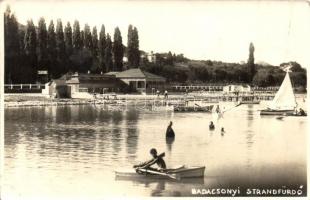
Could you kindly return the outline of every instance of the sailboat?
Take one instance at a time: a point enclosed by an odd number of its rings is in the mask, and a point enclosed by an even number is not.
[[[282,83],[273,100],[268,106],[267,109],[261,111],[260,114],[263,115],[282,115],[287,114],[289,115],[294,113],[297,106],[296,100],[295,97],[293,90],[292,84],[290,79],[288,69],[287,71],[285,77]]]

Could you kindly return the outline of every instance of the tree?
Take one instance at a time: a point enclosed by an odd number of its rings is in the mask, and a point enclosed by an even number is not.
[[[18,31],[19,37],[19,52],[18,50],[16,51],[20,53],[18,54],[20,55],[15,55],[14,59],[17,60],[19,60],[19,65],[17,67],[20,69],[21,69],[22,66],[26,66],[22,68],[24,69],[22,70],[19,70],[15,71],[17,78],[13,83],[23,83],[26,78],[25,75],[28,75],[24,73],[21,72],[27,70],[27,65],[24,65],[26,59],[25,58],[24,44],[25,30],[23,29],[19,29],[19,33]],[[7,50],[5,53],[5,56],[7,56]],[[7,63],[4,64],[7,65]]]
[[[9,6],[8,6],[4,14],[4,42],[5,56],[4,60],[5,68],[4,66],[5,74],[5,83],[15,83],[23,81],[21,77],[18,75],[22,75],[20,67],[23,62],[20,58],[20,54],[21,50],[20,45],[20,35],[19,33],[17,20],[14,15],[15,14],[11,14],[11,11]]]
[[[94,58],[97,58],[98,54],[98,41],[97,28],[95,27],[93,27],[92,34],[92,54]]]
[[[255,49],[253,43],[250,43],[249,52],[249,56],[247,66],[248,64],[248,69],[249,79],[250,83],[252,81],[255,74],[255,70],[254,55],[254,51]]]
[[[118,27],[116,27],[114,33],[113,53],[114,63],[114,71],[122,71],[123,67],[123,63],[124,49],[122,42],[122,38],[121,33]]]
[[[88,24],[85,24],[84,31],[84,36],[83,41],[84,47],[88,49],[89,50],[91,50],[93,45],[92,44],[92,38],[90,28]]]
[[[73,49],[72,33],[72,29],[70,23],[71,22],[68,22],[64,30],[64,38],[65,42],[66,56],[68,57],[72,55]]]
[[[140,55],[139,44],[139,40],[138,31],[136,27],[134,27],[133,32],[132,38],[133,42],[134,56],[134,61],[133,65],[138,67],[140,63]]]
[[[48,58],[47,51],[47,30],[45,20],[42,16],[39,20],[38,25],[38,36],[37,34],[38,40],[37,39],[38,43],[38,68],[40,69],[47,70],[48,61],[47,56]]]
[[[48,28],[47,41],[48,59],[48,69],[50,78],[56,78],[57,72],[56,64],[55,59],[57,55],[56,46],[56,38],[55,29],[54,25],[53,20],[51,20]]]
[[[84,32],[82,29],[80,33],[81,43],[81,49],[85,47],[84,39],[85,37],[84,36]]]
[[[289,61],[291,62],[282,63],[279,65],[283,68],[284,68],[288,66],[290,66],[290,71],[295,72],[305,72],[305,69],[301,67],[302,66],[298,63],[294,61]]]
[[[168,65],[173,65],[173,57],[171,52],[169,51],[167,55],[166,62]]]
[[[98,41],[97,28],[95,27],[93,27],[92,33],[91,37],[92,35],[92,47],[91,51],[93,60],[92,59],[92,64],[91,71],[97,73],[99,73],[101,70],[99,63],[98,56]]]
[[[80,26],[78,21],[76,20],[75,19],[73,26],[73,31],[72,38],[73,46],[74,50],[78,50],[81,49],[82,45],[82,39],[80,33]]]
[[[99,38],[98,48],[99,58],[99,63],[100,69],[102,72],[106,72],[107,71],[105,67],[105,57],[106,41],[105,28],[103,24],[101,27]]]
[[[57,61],[57,66],[56,77],[58,77],[65,73],[66,73],[67,69],[66,68],[66,52],[65,47],[64,34],[63,29],[62,22],[59,18],[57,21],[56,32],[56,45],[57,57],[56,55]]]
[[[131,25],[129,25],[128,29],[127,50],[128,64],[130,68],[134,67],[138,67],[140,63],[140,58],[139,43],[138,32],[136,27],[132,28],[134,27]]]
[[[111,38],[109,34],[107,34],[106,42],[105,55],[104,60],[105,58],[105,66],[106,70],[104,71],[108,72],[113,70],[112,52],[112,43]]]
[[[27,21],[27,22],[25,34],[25,38],[24,38],[26,62],[25,65],[27,65],[29,70],[27,73],[29,73],[28,76],[29,74],[27,81],[31,82],[29,83],[33,83],[36,81],[37,69],[37,56],[36,52],[37,44],[37,39],[35,27],[32,20]]]
[[[133,67],[134,65],[134,52],[133,45],[134,47],[133,42],[133,27],[131,24],[128,26],[127,41],[127,52],[128,64],[129,68]]]
[[[223,83],[225,80],[227,73],[227,72],[221,69],[217,69],[214,71],[215,75],[214,73],[215,79],[218,83],[219,82]]]

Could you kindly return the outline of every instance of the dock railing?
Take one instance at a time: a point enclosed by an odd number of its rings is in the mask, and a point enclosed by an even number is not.
[[[45,89],[45,85],[43,84],[4,84],[4,92],[7,93],[41,93],[43,88],[44,89]]]
[[[7,89],[44,89],[45,87],[45,85],[43,84],[4,84],[4,88]]]

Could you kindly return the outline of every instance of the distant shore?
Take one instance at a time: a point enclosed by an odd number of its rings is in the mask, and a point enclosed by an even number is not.
[[[54,106],[73,105],[77,105],[100,104],[112,104],[118,101],[118,102],[123,101],[129,103],[143,102],[147,101],[150,102],[155,100],[163,102],[165,99],[163,95],[158,96],[156,95],[144,95],[132,94],[128,95],[122,94],[111,94],[107,95],[105,99],[101,98],[77,99],[79,98],[51,98],[46,95],[35,93],[29,93],[25,94],[21,93],[16,93],[12,94],[4,94],[4,104],[6,108],[13,107],[20,107],[43,106]],[[172,101],[177,100],[181,100],[185,98],[183,94],[176,94],[172,95],[169,95],[169,100]]]
[[[74,98],[50,98],[49,96],[38,93],[16,93],[12,94],[4,94],[4,107],[7,108],[22,107],[45,106],[54,106],[77,105],[81,105],[98,104],[96,105],[105,104],[112,104],[125,103],[129,105],[132,104],[134,105],[147,102],[151,105],[156,102],[158,104],[166,105],[167,100],[171,104],[177,104],[181,102],[190,101],[207,101],[207,99],[212,103],[216,103],[220,100],[218,98],[224,94],[220,93],[214,93],[205,95],[197,94],[191,94],[185,95],[184,93],[174,94],[170,94],[167,99],[162,95],[159,96],[155,95],[126,94],[107,94],[103,99],[103,95],[97,95],[97,97],[85,99],[81,98],[80,99]],[[305,94],[296,94],[296,98],[306,98]],[[268,98],[273,96],[269,94]],[[270,98],[266,100],[271,100]]]

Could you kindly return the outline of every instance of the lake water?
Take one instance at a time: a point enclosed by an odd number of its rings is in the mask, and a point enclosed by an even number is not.
[[[293,187],[306,186],[306,135],[307,119],[303,117],[286,117],[280,120],[275,117],[259,116],[260,105],[243,105],[226,112],[222,118],[218,119],[211,114],[205,113],[183,113],[140,111],[133,109],[108,111],[101,107],[88,105],[84,106],[12,108],[5,110],[5,157],[2,193],[3,199],[66,199],[102,199],[109,196],[190,196],[192,188],[204,188],[269,187],[276,188],[284,186]],[[168,166],[174,166],[182,164],[195,166],[199,165],[206,166],[205,178],[200,179],[190,179],[185,181],[161,180],[129,180],[115,179],[114,170],[118,168],[129,167],[137,163],[149,159],[149,148],[156,148],[160,152],[166,152],[165,160]],[[165,141],[165,131],[169,121],[173,121],[173,128],[176,134],[175,141]],[[211,120],[215,123],[216,128],[213,132],[208,129],[208,125]],[[220,134],[220,127],[225,127],[225,135]]]

